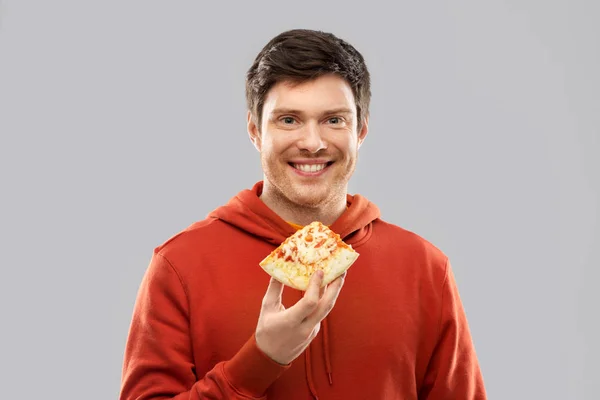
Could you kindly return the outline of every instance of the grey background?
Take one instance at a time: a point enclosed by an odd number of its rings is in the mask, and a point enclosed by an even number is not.
[[[0,389],[4,398],[114,399],[118,395],[124,346],[136,292],[154,247],[261,178],[259,159],[245,131],[244,73],[261,47],[278,32],[298,26],[331,31],[353,43],[365,55],[374,80],[370,134],[361,150],[358,168],[350,188],[379,204],[385,219],[414,231],[436,244],[451,257],[491,399],[600,399],[598,280],[600,165],[600,76],[600,3],[596,1],[532,1],[376,2],[251,2],[208,4],[197,1],[5,1],[0,2],[0,199],[1,269]]]

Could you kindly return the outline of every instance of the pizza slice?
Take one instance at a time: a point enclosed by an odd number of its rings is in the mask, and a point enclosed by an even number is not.
[[[320,222],[316,221],[301,229],[289,237],[263,260],[259,264],[267,273],[282,283],[293,288],[305,291],[313,273],[320,269],[324,272],[323,286],[327,285],[341,275],[355,262],[359,255],[351,246],[342,241],[339,235]]]

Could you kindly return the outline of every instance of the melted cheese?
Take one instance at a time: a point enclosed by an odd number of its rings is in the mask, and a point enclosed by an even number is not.
[[[295,263],[300,263],[301,265],[294,266],[299,269],[306,269],[302,264],[307,265],[313,267],[330,258],[332,253],[337,248],[337,241],[335,237],[331,236],[326,232],[319,232],[319,223],[313,223],[302,229],[296,232],[287,242],[282,245],[283,259]],[[313,272],[311,271],[298,271],[301,272]]]
[[[311,275],[318,269],[322,269],[325,273],[324,280],[324,286],[350,267],[358,256],[351,246],[343,242],[339,236],[318,222],[314,222],[297,231],[289,237],[260,263],[261,267],[276,279],[289,286],[302,290],[306,290]]]

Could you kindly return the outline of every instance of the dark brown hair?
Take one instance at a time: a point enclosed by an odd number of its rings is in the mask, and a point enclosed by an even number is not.
[[[362,127],[363,120],[369,113],[369,107],[371,95],[370,86],[370,76],[363,57],[352,45],[330,33],[304,29],[297,29],[284,32],[270,40],[256,57],[246,76],[246,96],[248,108],[257,120],[256,122],[259,129],[261,124],[263,105],[268,92],[277,82],[288,81],[292,83],[302,83],[327,74],[335,74],[345,79],[352,89],[357,107],[358,129]]]

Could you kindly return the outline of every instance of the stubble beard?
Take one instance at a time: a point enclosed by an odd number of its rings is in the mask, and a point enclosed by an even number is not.
[[[290,166],[286,164],[282,165],[279,160],[273,160],[265,159],[261,157],[265,178],[273,190],[273,198],[282,205],[293,208],[301,208],[318,210],[330,205],[334,205],[346,199],[348,181],[354,172],[356,165],[356,157],[352,160],[338,160],[336,163],[342,162],[347,163],[342,171],[328,171],[336,174],[333,179],[325,181],[316,185],[305,185],[298,182],[294,182],[290,175],[290,171],[287,170]],[[334,165],[333,168],[337,168],[340,166]]]

